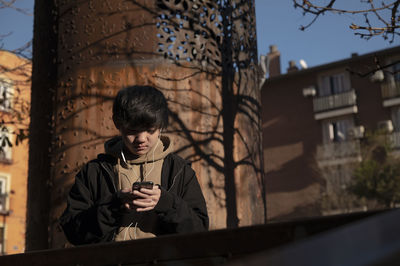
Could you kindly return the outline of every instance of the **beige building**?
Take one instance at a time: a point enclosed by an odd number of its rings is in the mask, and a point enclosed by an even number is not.
[[[310,68],[299,69],[294,62],[290,62],[287,74],[280,74],[279,51],[273,45],[268,56],[270,69],[269,76],[262,88],[262,109],[264,164],[266,171],[267,206],[269,220],[281,220],[353,211],[356,210],[346,206],[344,191],[350,179],[353,165],[361,160],[360,141],[366,132],[382,128],[392,132],[391,137],[395,146],[400,147],[400,73],[400,63],[394,63],[400,61],[400,46],[363,55],[352,54],[350,58]],[[365,75],[376,68],[376,59],[383,65],[391,65],[384,72],[380,71]],[[325,202],[326,195],[335,195],[340,203]],[[366,208],[359,205],[361,210]]]
[[[2,122],[0,125],[0,232],[0,254],[11,254],[24,252],[25,246],[25,234],[26,212],[28,159],[28,140],[20,141],[20,137],[27,134],[29,122],[30,84],[31,66],[31,62],[6,51],[0,51],[0,117]],[[18,138],[18,145],[15,144]]]

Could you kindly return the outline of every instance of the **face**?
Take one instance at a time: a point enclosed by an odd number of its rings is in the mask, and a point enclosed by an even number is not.
[[[120,132],[126,148],[134,155],[144,155],[155,146],[158,140],[160,133],[160,129],[151,129],[146,131],[124,130],[121,129]]]

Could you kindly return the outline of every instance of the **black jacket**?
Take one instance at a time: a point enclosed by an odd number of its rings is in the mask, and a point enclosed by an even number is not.
[[[116,173],[113,169],[117,161],[112,155],[100,154],[98,158],[86,164],[76,176],[75,182],[68,196],[66,209],[60,219],[61,225],[68,240],[75,245],[112,241],[119,227],[126,226],[126,217],[130,217],[127,211],[123,210],[122,205],[117,195],[117,189],[114,183]],[[207,230],[209,223],[205,200],[195,174],[188,162],[172,153],[165,157],[162,168],[161,177],[161,196],[158,203],[153,210],[158,218],[158,228],[155,234],[157,235],[203,231]]]

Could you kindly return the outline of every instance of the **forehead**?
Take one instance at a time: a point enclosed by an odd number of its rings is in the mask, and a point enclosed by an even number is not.
[[[127,134],[129,134],[143,132],[148,131],[146,132],[151,132],[158,131],[156,130],[160,128],[154,127],[123,127],[122,129],[121,127],[121,132]]]

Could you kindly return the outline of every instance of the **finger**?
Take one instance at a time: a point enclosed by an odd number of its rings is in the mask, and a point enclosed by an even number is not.
[[[153,207],[141,208],[137,208],[136,211],[139,212],[149,211],[153,209],[154,209],[154,205]]]
[[[150,199],[151,200],[148,199],[144,200],[134,200],[133,203],[135,206],[142,207],[148,207],[155,206],[154,201]]]
[[[133,199],[139,201],[143,200],[143,202],[153,202],[151,203],[155,206],[158,202],[161,194],[156,194],[150,195],[139,192],[136,192],[135,195],[137,195],[138,198]]]
[[[140,191],[141,192],[148,194],[155,194],[156,193],[154,189],[141,188]]]
[[[160,194],[161,192],[160,188],[157,186],[155,186],[151,189],[142,188],[140,191],[148,194]]]
[[[153,195],[157,193],[156,191],[155,193],[155,191],[151,189],[141,188],[142,189],[138,190],[138,192],[143,193],[149,195]]]
[[[149,198],[150,195],[146,193],[143,193],[137,190],[134,190],[133,193],[133,195],[143,198]]]

